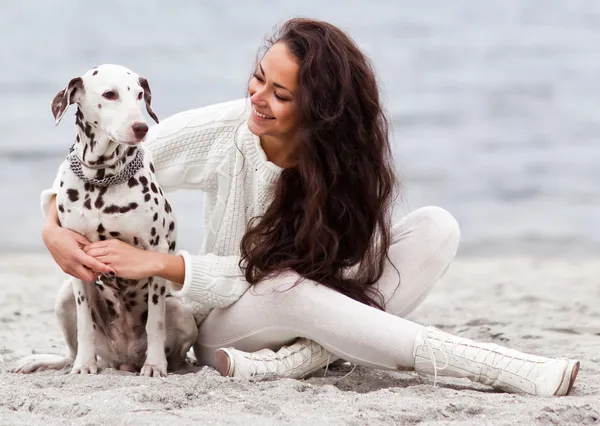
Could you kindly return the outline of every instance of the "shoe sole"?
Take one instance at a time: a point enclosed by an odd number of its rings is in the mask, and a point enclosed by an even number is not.
[[[222,376],[227,377],[232,376],[233,371],[231,371],[231,364],[229,356],[224,350],[218,349],[215,354],[215,368]]]
[[[580,367],[580,362],[571,360],[568,365],[563,376],[563,379],[560,384],[557,390],[554,394],[554,396],[565,396],[569,394],[574,384],[578,374]],[[568,381],[566,380],[568,377]]]

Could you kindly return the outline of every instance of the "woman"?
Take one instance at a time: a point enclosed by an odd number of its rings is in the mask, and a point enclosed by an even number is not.
[[[445,273],[458,248],[459,230],[454,218],[443,209],[432,207],[416,210],[392,226],[390,220],[396,187],[386,121],[379,98],[375,75],[366,58],[348,36],[332,25],[314,20],[294,19],[285,23],[258,61],[248,87],[249,99],[224,103],[174,115],[152,129],[145,142],[154,159],[157,176],[165,191],[188,188],[206,191],[205,241],[200,256],[183,251],[173,255],[145,252],[116,240],[91,243],[58,226],[50,189],[41,196],[49,217],[43,231],[44,242],[63,271],[89,281],[95,273],[113,270],[120,276],[133,279],[153,275],[172,280],[175,295],[195,303],[200,324],[195,353],[201,363],[215,366],[221,374],[258,379],[268,377],[301,377],[339,358],[362,365],[385,369],[412,368],[420,372],[468,378],[500,389],[539,395],[566,395],[572,387],[579,368],[579,361],[541,358],[490,344],[480,344],[402,319],[422,302],[436,281]]]

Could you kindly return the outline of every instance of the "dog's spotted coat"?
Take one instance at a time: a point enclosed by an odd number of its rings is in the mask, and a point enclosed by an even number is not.
[[[108,365],[126,370],[141,370],[142,374],[150,376],[166,376],[167,366],[174,368],[185,360],[185,355],[195,339],[197,331],[191,311],[177,299],[170,297],[168,283],[163,279],[154,277],[138,280],[131,280],[103,273],[96,283],[83,283],[75,279],[66,284],[72,292],[62,289],[57,306],[59,318],[66,316],[66,310],[75,308],[77,313],[76,340],[71,325],[63,325],[71,353],[66,360],[74,362],[72,373],[93,373],[97,372],[96,355]],[[65,89],[57,94],[52,105],[52,111],[58,124],[69,104],[76,102],[78,107],[75,117],[77,135],[72,150],[81,163],[85,178],[103,180],[123,172],[143,147],[139,144],[148,130],[139,110],[139,103],[143,98],[149,115],[158,121],[150,106],[151,96],[148,82],[125,68],[113,65],[104,65],[91,70],[82,77],[73,78]],[[82,180],[72,171],[67,160],[59,167],[56,203],[60,224],[83,235],[92,242],[113,239],[118,239],[145,250],[173,253],[176,247],[176,226],[171,207],[157,181],[150,155],[144,151],[143,166],[121,184],[105,187]],[[37,358],[21,365],[18,371],[27,372],[59,367],[65,365],[52,358],[41,359]],[[75,305],[69,307],[74,295]]]

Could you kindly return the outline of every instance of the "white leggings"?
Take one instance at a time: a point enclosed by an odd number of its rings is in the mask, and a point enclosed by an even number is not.
[[[403,318],[421,304],[434,284],[442,277],[456,253],[460,237],[459,227],[455,219],[446,210],[436,207],[426,207],[411,212],[394,226],[389,256],[393,265],[388,263],[377,285],[385,300],[385,312],[361,303],[333,290],[306,280],[295,286],[297,275],[290,273],[272,279],[264,280],[252,287],[234,304],[226,308],[213,310],[201,325],[195,351],[200,363],[213,366],[215,350],[222,347],[231,347],[252,352],[265,348],[276,350],[299,337],[305,337],[315,341],[340,358],[360,365],[388,369],[414,366],[412,352],[415,336],[422,326]]]

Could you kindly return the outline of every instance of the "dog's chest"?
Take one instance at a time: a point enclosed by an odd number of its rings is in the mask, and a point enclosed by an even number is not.
[[[62,226],[73,230],[85,236],[92,242],[106,239],[115,238],[147,250],[169,252],[174,250],[176,237],[175,223],[171,207],[157,183],[154,173],[147,166],[141,169],[125,183],[107,187],[100,187],[89,184],[76,177],[68,167],[63,167],[60,189],[57,194],[57,207],[60,221]]]

